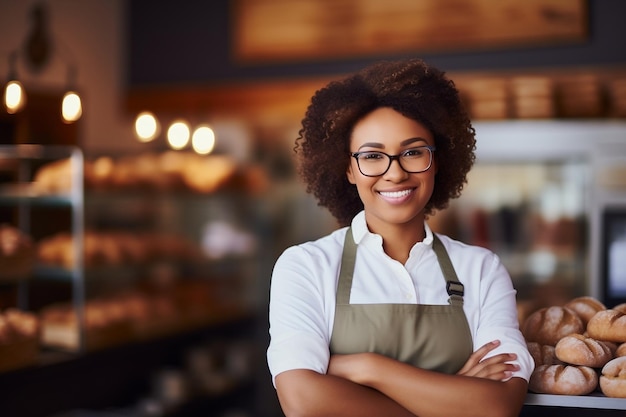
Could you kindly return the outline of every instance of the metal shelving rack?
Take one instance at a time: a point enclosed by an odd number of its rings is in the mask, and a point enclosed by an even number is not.
[[[29,144],[0,146],[0,171],[11,172],[16,180],[0,183],[0,205],[18,207],[17,227],[28,236],[31,232],[31,212],[33,207],[68,207],[71,211],[71,227],[73,258],[71,269],[50,271],[35,269],[35,277],[43,279],[49,278],[69,281],[72,286],[72,303],[77,315],[78,324],[79,352],[85,348],[84,322],[85,289],[84,274],[83,244],[84,236],[84,191],[83,180],[84,158],[81,150],[71,146],[49,146]],[[33,181],[37,167],[42,164],[63,160],[69,160],[70,189],[60,192],[47,192],[38,187]],[[18,307],[28,310],[28,280],[23,280],[18,283]]]

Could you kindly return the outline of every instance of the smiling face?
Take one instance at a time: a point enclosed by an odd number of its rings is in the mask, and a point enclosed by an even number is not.
[[[349,182],[356,185],[360,197],[364,205],[366,220],[371,231],[377,233],[393,226],[400,226],[404,227],[414,225],[423,231],[424,208],[431,196],[434,187],[436,168],[435,157],[430,168],[422,173],[409,173],[403,170],[397,160],[393,161],[387,172],[379,177],[364,176],[359,170],[356,159],[352,158],[346,174]],[[426,145],[435,146],[433,134],[422,124],[390,108],[384,107],[373,111],[357,122],[353,129],[350,140],[350,152],[379,151],[394,156],[410,149]]]

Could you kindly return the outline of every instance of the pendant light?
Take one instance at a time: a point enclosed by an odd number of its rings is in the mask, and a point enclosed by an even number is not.
[[[9,57],[9,75],[7,84],[5,86],[3,93],[3,103],[6,110],[9,114],[13,114],[17,113],[24,108],[26,101],[26,97],[23,86],[17,77],[16,65],[17,53],[15,50]]]

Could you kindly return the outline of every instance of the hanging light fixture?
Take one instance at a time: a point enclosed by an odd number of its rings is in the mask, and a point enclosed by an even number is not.
[[[180,119],[173,122],[169,127],[167,131],[167,139],[168,143],[172,149],[177,150],[183,149],[188,144],[190,137],[190,129],[189,124],[184,120]]]
[[[140,142],[149,142],[155,139],[158,134],[160,130],[160,126],[158,121],[156,117],[153,113],[146,111],[140,113],[137,117],[135,121],[135,134]]]
[[[32,10],[33,25],[21,49],[14,50],[9,57],[9,78],[3,92],[3,103],[8,113],[13,114],[18,112],[24,108],[26,103],[26,96],[24,88],[17,77],[16,65],[18,56],[23,53],[23,58],[31,71],[37,73],[42,72],[49,62],[53,51],[48,26],[47,12],[44,3],[40,2],[35,5]],[[63,59],[68,66],[67,79],[67,89],[60,104],[60,112],[62,119],[65,123],[74,123],[82,117],[82,101],[75,87],[77,71],[72,59],[61,53],[55,54]]]
[[[64,95],[62,101],[61,111],[62,117],[64,122],[68,123],[72,123],[78,120],[82,115],[82,105],[80,96],[76,92],[72,91],[67,91]]]
[[[9,58],[9,75],[7,84],[5,86],[3,93],[3,104],[9,114],[15,114],[24,108],[26,100],[26,97],[23,86],[17,77],[16,65],[17,55],[17,51],[13,51]]]
[[[82,102],[80,97],[74,88],[76,75],[76,71],[73,66],[69,66],[68,71],[68,90],[63,97],[61,107],[61,112],[62,118],[65,123],[72,123],[77,121],[82,115]]]

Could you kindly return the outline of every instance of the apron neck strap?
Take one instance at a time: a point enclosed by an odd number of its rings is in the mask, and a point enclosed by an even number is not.
[[[350,226],[347,230],[344,242],[343,252],[339,278],[336,296],[336,305],[348,305],[349,303],[352,284],[353,274],[356,256],[356,250],[357,246],[354,240],[351,227]]]
[[[449,296],[448,302],[453,305],[463,305],[464,286],[459,280],[446,250],[441,241],[435,233],[433,233],[433,249],[436,255],[446,281],[446,289]]]

